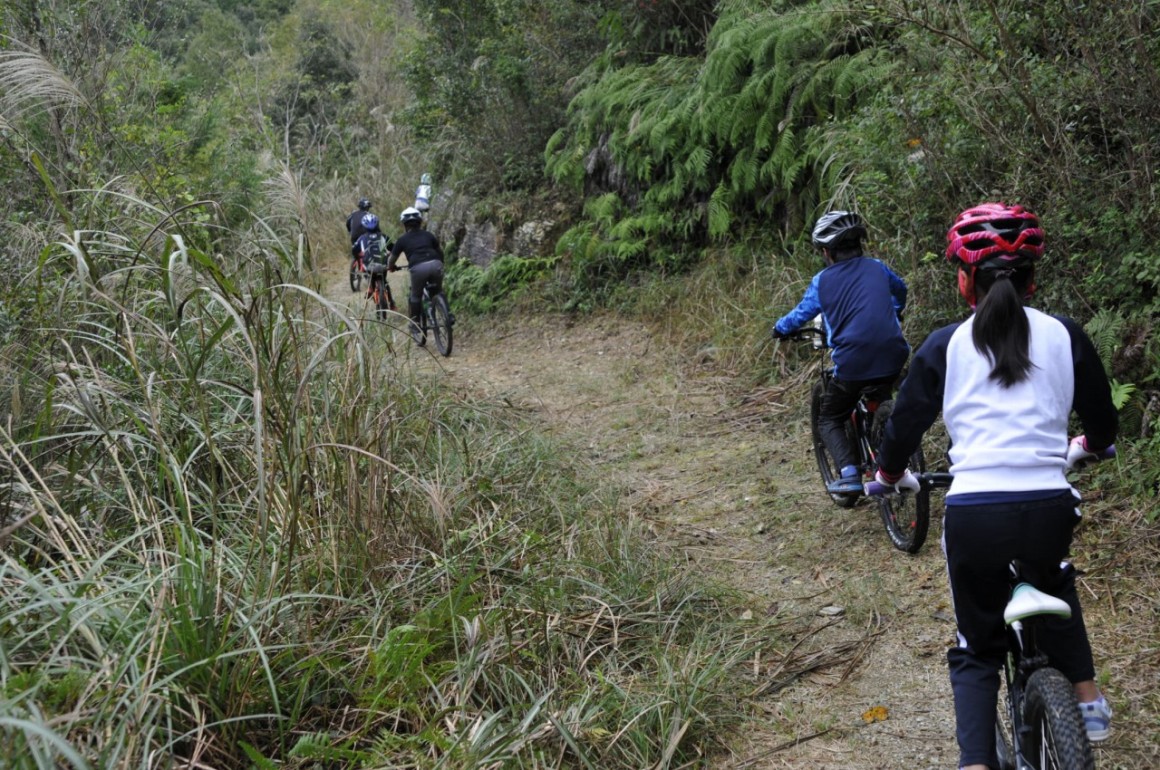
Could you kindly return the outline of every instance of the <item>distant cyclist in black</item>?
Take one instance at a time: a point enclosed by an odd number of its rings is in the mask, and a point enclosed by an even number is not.
[[[421,327],[422,296],[424,286],[429,285],[429,294],[434,295],[442,292],[443,266],[444,255],[437,238],[422,227],[422,214],[418,209],[410,207],[403,210],[400,219],[406,231],[393,245],[387,265],[389,271],[397,270],[396,262],[401,254],[406,256],[411,276],[408,312],[413,321]]]
[[[362,223],[363,218],[369,211],[371,207],[371,201],[365,197],[358,200],[358,208],[347,217],[345,223],[350,239],[352,247],[352,256],[357,254],[355,245],[361,235],[367,232]]]

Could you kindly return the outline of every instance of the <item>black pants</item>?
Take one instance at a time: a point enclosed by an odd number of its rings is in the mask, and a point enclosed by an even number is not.
[[[1064,490],[1046,499],[1020,503],[979,505],[947,505],[944,523],[944,547],[958,633],[958,646],[949,650],[947,656],[956,714],[957,736],[961,754],[960,765],[983,764],[997,768],[994,740],[994,726],[1000,682],[999,673],[1006,657],[1006,635],[1003,614],[1010,592],[1009,563],[1018,558],[1035,570],[1050,574],[1069,555],[1073,529],[1079,520],[1076,498],[1070,490]],[[1072,608],[1072,618],[1046,617],[1038,642],[1052,664],[1072,682],[1094,679],[1094,664],[1073,578],[1054,592]]]
[[[862,381],[848,381],[832,378],[828,388],[824,394],[819,414],[818,425],[822,440],[833,459],[839,471],[846,466],[855,465],[856,451],[847,438],[846,428],[850,415],[862,393],[867,393],[872,400],[881,401],[891,398],[893,386],[898,374],[887,378]]]

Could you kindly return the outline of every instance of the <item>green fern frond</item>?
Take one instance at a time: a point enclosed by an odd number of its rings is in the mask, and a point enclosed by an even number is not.
[[[708,147],[702,146],[693,149],[688,155],[684,163],[685,170],[691,177],[698,178],[703,178],[706,173],[713,156]]]
[[[1109,368],[1113,354],[1122,343],[1126,319],[1115,309],[1103,308],[1085,324],[1084,328],[1104,363],[1106,369]]]
[[[723,185],[719,185],[714,191],[710,198],[708,205],[708,226],[710,237],[719,238],[727,234],[732,224],[733,217],[731,196],[728,189]]]
[[[621,208],[621,201],[619,195],[614,191],[588,200],[585,207],[585,211],[588,217],[598,223],[614,223]]]

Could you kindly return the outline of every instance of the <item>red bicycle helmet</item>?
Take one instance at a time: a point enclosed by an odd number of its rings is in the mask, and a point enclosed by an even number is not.
[[[1018,205],[1010,205],[1000,202],[979,204],[962,212],[948,231],[946,254],[949,261],[959,260],[966,265],[976,265],[992,256],[1001,256],[1011,260],[1021,257],[1029,258],[1033,261],[1038,259],[1044,254],[1044,232],[1035,213]]]

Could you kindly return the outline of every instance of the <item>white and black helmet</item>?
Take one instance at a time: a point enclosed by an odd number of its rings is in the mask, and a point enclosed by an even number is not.
[[[828,248],[847,243],[859,243],[867,234],[867,230],[858,214],[842,210],[835,210],[827,213],[818,219],[812,232],[812,240],[815,245]]]
[[[408,207],[402,211],[400,218],[400,222],[404,224],[411,222],[422,222],[422,213],[417,209],[413,207]]]

